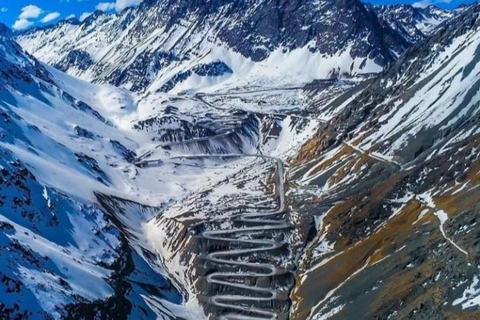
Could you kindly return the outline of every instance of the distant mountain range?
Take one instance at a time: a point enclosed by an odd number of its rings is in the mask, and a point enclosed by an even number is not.
[[[407,6],[377,6],[365,5],[357,0],[337,1],[318,1],[296,0],[292,1],[248,0],[234,2],[218,0],[204,2],[176,1],[145,1],[137,8],[130,8],[118,14],[108,14],[97,11],[81,23],[76,20],[64,21],[52,27],[28,31],[18,36],[19,44],[42,61],[70,74],[95,83],[107,83],[123,87],[136,92],[158,91],[169,92],[179,92],[192,89],[199,90],[220,84],[225,86],[251,85],[260,81],[289,84],[306,82],[319,78],[346,78],[359,77],[378,72],[413,44],[424,39],[436,26],[454,14],[431,6],[423,9]]]

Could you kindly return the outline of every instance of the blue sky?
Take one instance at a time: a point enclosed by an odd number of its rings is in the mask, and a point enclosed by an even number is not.
[[[101,9],[104,11],[120,11],[126,7],[139,4],[142,0],[0,0],[0,21],[13,29],[20,30],[35,26],[40,26],[47,25],[74,15],[78,18],[84,18],[96,9]],[[384,4],[401,3],[415,3],[424,5],[429,4],[434,4],[447,9],[454,8],[463,3],[470,3],[475,0],[374,0],[364,0],[368,2]]]
[[[139,4],[142,0],[0,0],[0,21],[13,29],[20,30],[35,26],[47,25],[74,15],[78,18],[84,18],[87,14],[92,12],[97,8],[106,11],[120,11],[126,7]]]
[[[476,2],[478,0],[408,0],[404,1],[400,0],[360,0],[362,1],[377,4],[394,4],[405,3],[412,4],[420,6],[435,5],[442,8],[447,9],[453,9],[457,7],[462,4],[468,4]]]

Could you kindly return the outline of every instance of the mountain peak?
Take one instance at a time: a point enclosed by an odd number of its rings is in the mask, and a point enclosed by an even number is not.
[[[7,37],[11,37],[13,34],[12,30],[4,24],[2,23],[0,23],[0,35],[3,36]]]

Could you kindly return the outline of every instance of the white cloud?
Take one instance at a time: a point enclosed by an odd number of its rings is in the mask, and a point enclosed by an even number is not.
[[[96,10],[104,11],[104,12],[108,11],[115,10],[119,12],[123,10],[128,7],[135,6],[139,5],[143,0],[117,0],[114,2],[103,2],[99,3],[96,7]],[[76,0],[79,1],[86,1],[84,0]]]
[[[57,19],[60,17],[60,13],[58,12],[53,12],[44,16],[40,21],[43,23],[47,23]]]
[[[143,0],[116,0],[115,6],[115,10],[120,11],[128,7],[133,6],[139,5]]]
[[[28,28],[34,25],[36,19],[38,19],[43,12],[43,10],[37,6],[33,5],[27,5],[21,9],[21,12],[17,19],[14,23],[12,27],[13,29],[18,30],[23,30]]]
[[[69,15],[64,19],[69,20],[73,19],[77,16],[75,14],[71,14]]]
[[[27,5],[21,9],[21,12],[18,18],[18,20],[27,19],[35,19],[39,17],[43,12],[44,11],[40,8],[34,5]]]
[[[412,4],[413,7],[423,8],[427,7],[431,5],[444,4],[448,4],[452,2],[452,0],[422,0]]]
[[[22,30],[26,29],[30,27],[34,24],[34,22],[26,19],[20,19],[16,20],[12,27],[15,30]]]
[[[80,21],[84,21],[87,18],[93,13],[91,12],[85,12],[81,14],[79,18]]]
[[[21,9],[21,13],[13,25],[12,28],[16,30],[23,30],[28,28],[34,25],[37,20],[42,14],[44,11],[37,6],[33,5],[27,5]],[[143,0],[115,0],[115,2],[103,2],[99,3],[96,7],[97,10],[106,11],[116,10],[118,13],[128,7],[139,5]],[[53,12],[46,15],[39,21],[43,23],[47,23],[57,19],[60,17],[60,13],[56,12]],[[79,20],[83,21],[93,13],[90,12],[85,12],[79,16]],[[0,8],[0,12],[5,12],[9,9],[5,8]],[[73,19],[76,15],[69,15],[66,19]],[[89,1],[87,0],[76,0],[78,2]],[[61,0],[66,2],[70,2],[70,0]]]
[[[432,4],[433,3],[429,0],[421,0],[423,1],[416,2],[412,4],[413,7],[422,8],[428,7],[428,6]]]
[[[100,2],[96,7],[97,10],[105,11],[109,11],[115,9],[115,3],[113,2]]]
[[[0,12],[2,13],[6,13],[8,10],[9,9],[5,7],[1,7],[3,8],[0,8]]]

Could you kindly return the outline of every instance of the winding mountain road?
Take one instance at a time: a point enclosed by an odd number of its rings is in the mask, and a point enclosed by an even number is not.
[[[283,291],[238,283],[240,279],[273,277],[287,273],[288,271],[272,264],[266,263],[242,261],[234,258],[242,256],[275,250],[288,244],[284,242],[280,242],[266,236],[262,239],[248,237],[270,230],[278,230],[290,228],[290,224],[280,218],[286,211],[284,165],[281,159],[265,155],[249,154],[198,154],[173,157],[170,159],[233,158],[239,158],[252,157],[273,160],[276,164],[276,171],[275,194],[279,200],[278,208],[273,210],[248,212],[234,218],[235,221],[241,223],[241,227],[224,230],[206,230],[202,232],[202,237],[208,240],[216,242],[224,242],[241,246],[244,245],[249,247],[242,249],[217,251],[207,254],[205,259],[216,264],[240,268],[237,272],[219,270],[206,276],[206,280],[209,284],[218,285],[229,288],[244,291],[246,294],[218,294],[208,297],[208,302],[217,307],[229,310],[229,312],[220,316],[220,320],[267,319],[286,319],[287,316],[276,311],[244,305],[250,303],[266,302],[283,301],[289,300],[289,294],[287,290]],[[149,160],[136,163],[143,167],[154,166],[159,164],[162,160]],[[244,237],[234,237],[242,234]]]
[[[224,288],[221,293],[214,289],[209,292],[215,294],[205,297],[208,304],[216,307],[219,314],[215,319],[226,320],[267,320],[271,319],[284,320],[288,319],[288,312],[276,310],[275,301],[289,301],[289,288],[274,288],[276,278],[290,272],[276,265],[268,259],[264,261],[254,261],[259,258],[255,255],[280,249],[288,245],[286,241],[280,241],[274,238],[272,234],[292,227],[283,217],[286,212],[285,172],[283,160],[275,157],[257,154],[234,153],[236,154],[198,154],[174,156],[167,159],[238,158],[258,158],[275,162],[276,167],[274,196],[278,199],[277,209],[269,209],[256,206],[242,208],[249,211],[231,218],[233,227],[224,230],[219,224],[220,229],[205,230],[201,233],[201,237],[209,242],[227,244],[228,249],[218,249],[214,252],[207,253],[202,259],[215,265],[214,272],[207,275],[203,278],[211,286]],[[234,132],[228,132],[219,135],[165,143],[157,147],[166,149],[191,143],[200,143],[213,139],[226,137]],[[148,152],[138,158],[137,165],[143,167],[162,165],[163,160],[143,160],[153,154]],[[194,96],[204,104],[215,109],[225,110],[204,100],[201,94]],[[263,281],[270,283],[266,287],[256,284]],[[247,257],[247,261],[241,259]]]
[[[343,145],[350,147],[355,152],[359,154],[362,154],[376,161],[385,163],[391,165],[397,169],[397,171],[401,171],[403,167],[402,164],[399,163],[390,158],[377,153],[373,153],[369,151],[364,150],[357,146],[356,146],[349,142],[343,142]]]

